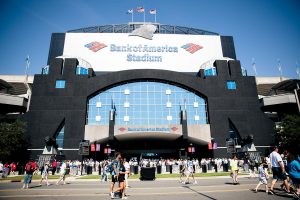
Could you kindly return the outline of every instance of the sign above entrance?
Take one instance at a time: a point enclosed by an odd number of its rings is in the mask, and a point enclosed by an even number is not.
[[[122,134],[139,133],[170,133],[181,134],[181,126],[179,125],[163,125],[161,126],[123,126],[115,126],[115,134],[124,135]]]
[[[93,67],[94,71],[118,71],[136,69],[152,69],[169,70],[181,72],[198,72],[202,64],[212,59],[223,57],[223,53],[220,36],[216,35],[191,35],[169,34],[154,34],[152,40],[148,40],[141,37],[133,37],[126,33],[66,33],[64,47],[63,55],[78,57],[88,62]]]

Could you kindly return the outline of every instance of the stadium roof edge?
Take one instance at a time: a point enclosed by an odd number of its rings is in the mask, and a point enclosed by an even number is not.
[[[145,23],[142,22],[133,22],[135,23],[121,24],[103,25],[87,27],[83,28],[75,29],[67,31],[67,33],[130,33],[134,30],[138,28]],[[156,34],[177,34],[198,35],[220,35],[217,33],[213,32],[195,28],[180,26],[171,25],[167,25],[156,23],[146,23],[147,24],[151,24],[157,26]]]

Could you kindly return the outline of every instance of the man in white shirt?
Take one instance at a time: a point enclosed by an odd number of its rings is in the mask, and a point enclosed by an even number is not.
[[[274,190],[273,189],[278,179],[280,179],[284,181],[285,186],[288,193],[290,192],[289,185],[288,185],[286,173],[283,161],[278,151],[279,150],[277,146],[275,146],[274,148],[273,146],[273,151],[270,155],[270,161],[272,169],[273,176],[272,185],[271,183],[270,193],[273,194],[274,194]]]
[[[57,186],[62,180],[64,185],[65,184],[66,184],[65,180],[66,174],[66,163],[67,162],[63,161],[60,167],[60,177],[58,181],[56,183]]]

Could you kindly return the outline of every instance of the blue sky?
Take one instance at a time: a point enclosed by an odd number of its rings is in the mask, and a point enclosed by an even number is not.
[[[219,33],[221,35],[229,35],[234,37],[237,58],[248,71],[249,76],[254,74],[251,64],[254,57],[258,76],[279,76],[277,59],[280,59],[284,76],[296,79],[296,62],[300,63],[300,0],[294,0],[138,0],[42,0],[0,0],[0,45],[0,74],[25,74],[25,58],[29,53],[31,60],[29,74],[41,73],[41,67],[46,65],[50,43],[51,33],[56,32],[65,32],[69,30],[85,27],[98,25],[127,23],[132,19],[125,13],[128,9],[143,6],[147,9],[157,9],[157,21],[162,24],[178,25],[197,28]],[[134,21],[143,21],[143,15],[135,15]],[[146,15],[146,21],[154,21],[153,16]]]

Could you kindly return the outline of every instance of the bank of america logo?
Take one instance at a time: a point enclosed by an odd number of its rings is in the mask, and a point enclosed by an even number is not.
[[[91,51],[96,52],[108,46],[104,44],[96,41],[94,41],[85,45],[84,46],[91,50]]]
[[[187,51],[192,54],[203,48],[202,46],[191,43],[188,43],[180,47],[186,50]]]
[[[127,130],[126,128],[122,127],[118,129],[122,132],[123,132]]]
[[[174,132],[178,130],[178,128],[177,127],[173,127],[170,129]]]

